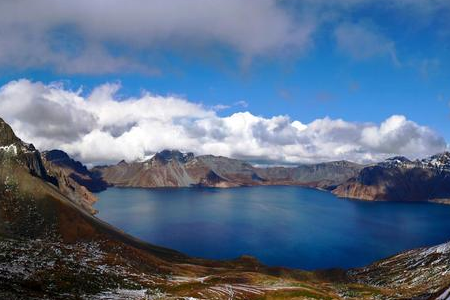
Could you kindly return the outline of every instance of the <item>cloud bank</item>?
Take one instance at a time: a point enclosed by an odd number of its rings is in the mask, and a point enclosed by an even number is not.
[[[208,55],[215,56],[224,49],[232,50],[245,63],[256,57],[285,57],[288,52],[296,57],[313,48],[318,34],[327,34],[319,29],[331,28],[337,32],[337,47],[352,56],[368,56],[386,53],[395,54],[394,41],[362,25],[355,18],[355,12],[379,11],[403,19],[411,27],[430,24],[438,19],[442,27],[448,26],[447,20],[450,15],[450,2],[446,0],[288,0],[188,0],[83,0],[71,1],[49,0],[2,0],[0,4],[0,67],[18,69],[51,69],[62,74],[99,74],[125,72],[160,73],[158,62],[165,53],[172,52],[181,56],[192,55],[201,59]],[[382,27],[386,24],[373,24],[373,28]],[[380,20],[368,20],[380,23]]]
[[[304,163],[345,159],[362,162],[377,161],[393,155],[405,155],[414,159],[446,150],[446,141],[430,129],[407,119],[400,115],[394,115],[379,124],[349,122],[339,119],[322,118],[306,124],[286,116],[275,116],[268,118],[254,115],[247,111],[224,117],[218,116],[214,110],[179,97],[153,95],[147,91],[135,98],[117,99],[116,94],[121,86],[117,84],[105,84],[97,87],[88,96],[83,96],[81,90],[72,91],[57,83],[47,85],[22,79],[5,84],[0,90],[0,116],[12,125],[18,136],[43,150],[57,148],[64,150],[86,163],[94,164],[118,162],[123,159],[130,161],[143,158],[163,149],[179,149],[183,151],[192,151],[198,154],[213,154],[262,162],[287,163]]]
[[[0,2],[0,65],[10,65],[21,68],[50,66],[63,73],[107,73],[123,70],[149,72],[158,72],[151,67],[139,64],[139,58],[158,50],[175,50],[185,53],[190,51],[204,53],[200,49],[217,46],[230,48],[246,58],[276,53],[294,49],[301,50],[307,47],[314,24],[295,20],[273,0],[230,0],[222,1],[200,0],[132,0],[83,0],[73,1],[45,0],[41,1],[27,0],[8,0]]]

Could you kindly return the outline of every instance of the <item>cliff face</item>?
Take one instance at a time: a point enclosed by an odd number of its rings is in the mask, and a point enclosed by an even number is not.
[[[14,156],[20,164],[26,167],[32,175],[39,177],[45,180],[54,184],[56,183],[56,180],[48,174],[42,161],[41,156],[38,150],[31,144],[25,143],[18,138],[14,133],[12,129],[4,120],[0,118],[0,155],[5,156]]]
[[[74,202],[87,211],[92,214],[96,214],[96,210],[91,206],[99,199],[92,193],[106,189],[107,185],[106,183],[91,172],[81,163],[72,159],[64,152],[60,150],[51,150],[42,153],[43,162],[49,174],[50,174],[56,179],[58,188],[62,193],[70,198]]]
[[[446,152],[422,160],[412,161],[402,157],[396,157],[389,159],[384,162],[362,169],[357,176],[338,186],[333,193],[341,197],[354,198],[366,200],[410,201],[427,201],[427,200],[444,202],[450,199],[450,153]]]
[[[0,134],[1,132],[0,139],[0,147],[4,147],[19,143],[21,142],[19,138],[17,138],[11,127],[2,119],[0,117]]]
[[[84,186],[91,192],[99,192],[105,190],[108,185],[95,174],[91,172],[80,162],[73,159],[66,153],[60,150],[52,150],[50,151],[44,151],[42,155],[44,162],[51,166],[60,170],[64,170],[68,177],[80,185]]]
[[[288,184],[296,184],[319,188],[332,189],[337,185],[344,182],[350,178],[356,176],[363,166],[358,164],[346,161],[334,161],[336,162],[331,162],[297,166],[292,168],[278,167],[263,168],[258,170],[258,174],[272,182],[285,182]]]
[[[239,160],[210,155],[195,156],[191,153],[182,153],[178,151],[165,150],[157,154],[149,160],[142,162],[127,163],[123,161],[114,166],[94,168],[93,172],[98,172],[107,183],[117,186],[142,187],[187,187],[191,186],[226,187],[261,185],[301,185],[324,188],[338,184],[356,175],[362,166],[347,162],[335,162],[312,165],[304,165],[290,168],[284,167],[262,168],[255,167],[248,163]]]

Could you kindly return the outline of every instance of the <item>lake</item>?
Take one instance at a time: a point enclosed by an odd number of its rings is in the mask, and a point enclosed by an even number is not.
[[[150,243],[178,250],[191,256],[215,259],[231,259],[245,254],[254,256],[267,265],[292,267],[310,270],[335,267],[346,268],[362,266],[407,249],[438,244],[450,240],[450,205],[426,203],[370,202],[340,199],[330,193],[301,187],[277,186],[262,187],[248,187],[224,189],[203,188],[155,189],[123,188],[110,188],[98,194],[99,200],[94,207],[99,210],[98,217],[123,230]]]

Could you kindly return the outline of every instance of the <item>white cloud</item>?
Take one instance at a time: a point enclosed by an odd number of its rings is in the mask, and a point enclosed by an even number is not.
[[[138,72],[159,74],[158,63],[162,53],[170,51],[183,55],[193,55],[197,58],[203,58],[220,49],[228,48],[239,54],[244,65],[255,57],[280,56],[284,57],[286,53],[298,55],[313,47],[316,33],[324,33],[317,29],[324,24],[334,26],[353,20],[358,11],[378,10],[405,19],[410,28],[420,23],[426,26],[435,21],[438,12],[442,24],[446,25],[450,9],[450,2],[446,0],[434,0],[430,1],[414,0],[308,0],[295,1],[275,0],[170,0],[83,0],[71,1],[49,0],[2,0],[0,4],[0,67],[19,69],[38,68],[51,69],[57,72],[69,74],[78,73],[100,74],[119,72]],[[350,34],[359,37],[375,46],[374,50],[370,47],[359,46],[363,56],[375,52],[388,52],[395,60],[395,49],[391,42],[361,28],[360,32],[353,30]],[[341,46],[347,48],[351,45],[345,37],[341,37]],[[361,55],[357,50],[350,50],[352,54]],[[381,41],[384,46],[380,46],[376,41]]]
[[[231,107],[228,105],[220,104],[216,104],[218,105],[214,105],[213,108],[212,106],[213,110],[218,111],[229,109]]]
[[[199,0],[133,0],[82,0],[63,2],[56,0],[25,0],[13,1],[0,1],[0,66],[11,66],[16,68],[49,67],[64,73],[108,73],[118,71],[138,71],[154,73],[159,71],[152,66],[147,66],[139,61],[139,56],[151,54],[161,49],[195,53],[201,57],[205,54],[203,50],[216,45],[229,47],[247,59],[256,56],[271,55],[294,49],[301,51],[309,45],[314,23],[294,20],[287,11],[281,8],[275,0],[229,0],[225,1]]]
[[[247,108],[248,106],[248,102],[244,101],[245,100],[242,100],[235,102],[234,105],[239,106],[243,108]]]
[[[226,117],[219,117],[214,111],[179,97],[163,97],[145,92],[139,97],[116,100],[115,96],[121,86],[117,84],[105,84],[98,87],[85,97],[78,91],[69,91],[60,84],[47,85],[26,80],[11,81],[0,89],[0,116],[10,123],[19,136],[26,141],[34,143],[40,149],[61,148],[87,163],[113,163],[124,159],[131,161],[167,148],[194,152],[198,154],[211,154],[262,161],[292,163],[326,161],[342,159],[364,162],[378,160],[394,155],[404,155],[414,158],[436,153],[446,149],[445,140],[427,127],[419,125],[403,116],[394,115],[380,124],[348,122],[340,119],[335,120],[328,118],[319,119],[307,124],[292,119],[288,116],[260,117],[247,112],[239,112]]]
[[[339,50],[358,60],[370,58],[376,56],[386,56],[390,57],[395,65],[401,65],[397,57],[397,56],[394,42],[387,38],[379,32],[374,29],[364,25],[360,24],[345,23],[338,26],[335,31],[335,36],[337,44]]]

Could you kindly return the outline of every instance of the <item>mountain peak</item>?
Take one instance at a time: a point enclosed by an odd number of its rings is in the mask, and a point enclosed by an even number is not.
[[[3,146],[8,146],[15,143],[19,142],[20,140],[14,133],[11,127],[1,118],[0,119],[0,147]]]
[[[54,150],[46,151],[42,153],[42,154],[46,161],[48,161],[60,167],[69,168],[79,174],[86,175],[90,176],[91,175],[87,168],[80,162],[73,159],[65,152],[61,150],[55,149]]]
[[[182,163],[186,163],[194,158],[194,154],[192,152],[184,153],[178,150],[167,150],[167,149],[160,152],[156,153],[154,157],[152,159],[158,160],[159,161],[163,163],[167,163],[173,160],[175,160]]]
[[[449,171],[450,169],[450,152],[446,152],[440,153],[432,156],[428,158],[421,160],[422,164],[427,166],[436,168]]]
[[[43,152],[47,160],[54,161],[58,161],[70,159],[69,155],[65,152],[61,150],[55,149],[53,150],[51,150]]]
[[[432,159],[437,159],[450,160],[450,152],[448,151],[444,151],[446,152],[439,153],[430,157]]]
[[[117,165],[128,165],[126,161],[125,160],[121,160]]]
[[[408,157],[402,156],[393,156],[395,157],[391,157],[385,160],[388,161],[392,161],[390,162],[396,161],[404,163],[406,162],[410,162],[412,161],[407,158]]]

